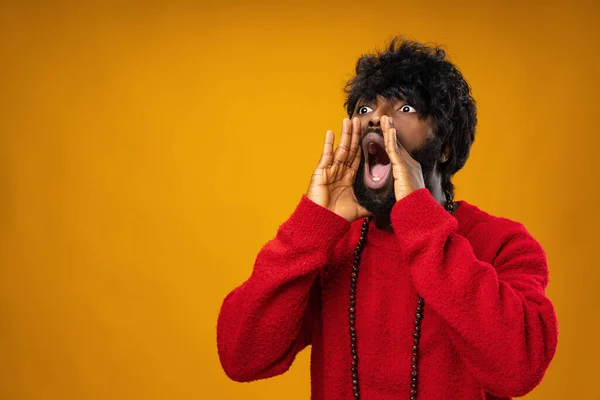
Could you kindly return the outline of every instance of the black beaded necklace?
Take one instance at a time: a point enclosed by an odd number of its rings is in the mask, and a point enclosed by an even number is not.
[[[358,360],[357,343],[356,320],[356,296],[360,259],[361,254],[363,250],[371,218],[367,217],[362,225],[361,234],[354,252],[354,260],[351,274],[350,291],[349,313],[351,352],[352,359],[351,366],[353,393],[355,399],[360,400],[360,396],[358,374]],[[418,293],[416,311],[415,315],[412,352],[411,363],[411,388],[409,392],[409,399],[414,400],[417,398],[419,342],[421,334],[421,321],[423,317],[424,299]],[[455,204],[451,196],[446,195],[447,200],[445,208],[452,215],[455,209]]]

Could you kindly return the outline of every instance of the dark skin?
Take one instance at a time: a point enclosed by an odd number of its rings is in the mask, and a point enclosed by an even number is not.
[[[340,142],[334,152],[334,135],[332,131],[327,131],[321,158],[313,174],[306,194],[310,200],[334,212],[351,223],[360,218],[371,215],[369,211],[357,203],[353,190],[353,184],[359,165],[365,157],[360,141],[362,132],[369,128],[381,128],[384,136],[385,150],[391,162],[393,175],[382,189],[378,190],[378,196],[393,192],[397,202],[414,191],[426,187],[421,166],[409,153],[422,147],[434,134],[431,119],[418,119],[418,111],[401,99],[386,99],[378,95],[375,100],[370,102],[358,102],[351,119],[343,120]],[[444,205],[446,201],[441,184],[441,177],[437,165],[428,178],[427,186],[438,203]],[[385,216],[380,215],[375,217],[374,222],[380,229],[391,230],[389,215]],[[440,155],[439,162],[448,160],[449,149],[446,145]]]

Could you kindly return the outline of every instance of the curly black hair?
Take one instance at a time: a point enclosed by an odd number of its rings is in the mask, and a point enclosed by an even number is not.
[[[442,149],[448,144],[450,151],[448,161],[439,165],[442,181],[442,188],[448,200],[454,198],[454,187],[451,181],[452,176],[463,167],[469,155],[471,146],[474,141],[477,113],[475,101],[472,97],[470,87],[457,67],[447,60],[445,51],[437,46],[430,46],[398,36],[393,39],[386,50],[378,53],[362,55],[356,63],[356,75],[346,85],[344,90],[347,96],[345,106],[348,114],[351,118],[359,99],[374,100],[377,94],[387,99],[400,98],[416,108],[420,120],[431,117],[436,135],[443,144]]]

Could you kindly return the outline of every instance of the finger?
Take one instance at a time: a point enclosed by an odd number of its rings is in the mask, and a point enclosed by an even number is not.
[[[410,154],[403,146],[400,142],[399,140],[395,140],[395,143],[397,151],[400,156],[404,161],[408,162],[412,162],[418,165],[420,165]],[[395,133],[395,128],[394,131],[394,136],[397,137]]]
[[[385,116],[383,116],[380,121],[381,121],[381,127],[384,132],[390,129],[391,128],[389,124],[389,117]]]
[[[413,158],[408,151],[404,148],[400,142],[397,137],[397,132],[395,128],[393,128],[393,120],[390,117],[388,120],[389,126],[392,126],[392,127],[384,131],[384,140],[386,148],[386,151],[392,163],[398,164],[402,162],[408,163],[412,163],[416,165],[420,166],[420,163]]]
[[[400,152],[397,146],[398,146],[396,135],[396,130],[392,128],[390,129],[383,130],[384,136],[385,148],[386,152],[392,163],[397,164],[401,162],[400,156]]]
[[[395,128],[394,122],[393,118],[389,117],[388,118],[389,128]]]
[[[347,160],[347,164],[353,164],[357,154],[359,146],[361,131],[360,118],[354,118],[351,123],[351,130],[352,134],[351,138],[350,151]]]
[[[340,142],[336,149],[334,153],[334,164],[341,164],[345,163],[349,153],[351,140],[351,132],[352,128],[351,126],[351,122],[348,118],[344,118],[342,126],[342,132]]]
[[[399,155],[404,155],[402,152],[404,149],[400,143],[397,137],[397,133],[396,129],[392,128],[389,129],[390,135],[390,144],[391,144],[394,151]]]
[[[353,170],[357,171],[361,161],[362,157],[362,149],[359,149],[356,153],[352,162],[350,166]]]
[[[331,165],[333,160],[333,148],[335,136],[332,130],[328,130],[325,137],[325,141],[322,154],[319,162],[317,168],[325,168]]]

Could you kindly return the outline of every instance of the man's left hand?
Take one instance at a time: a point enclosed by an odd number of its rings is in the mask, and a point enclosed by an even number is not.
[[[414,191],[425,187],[421,165],[414,159],[410,155],[403,147],[397,139],[396,130],[393,126],[393,120],[386,116],[381,117],[381,124],[384,136],[385,149],[392,164],[392,169],[394,181],[394,189],[396,201],[400,200]]]

